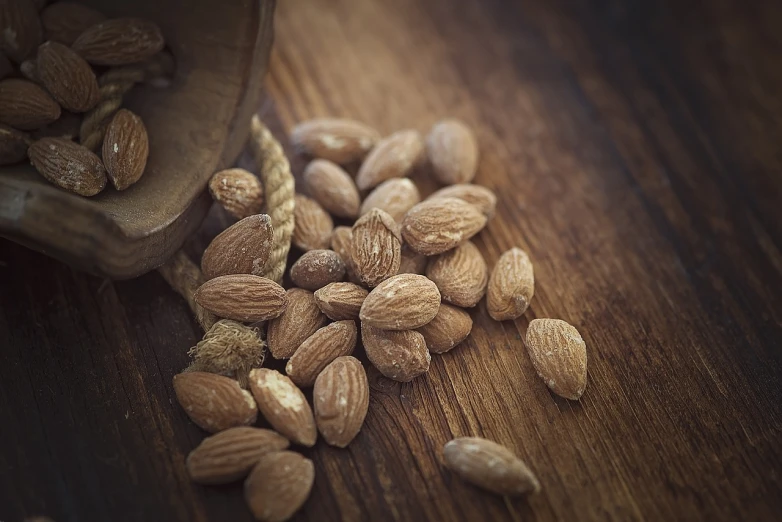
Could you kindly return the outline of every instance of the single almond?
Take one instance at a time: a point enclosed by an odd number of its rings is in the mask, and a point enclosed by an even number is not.
[[[229,483],[240,479],[247,475],[261,457],[269,453],[283,450],[289,447],[289,441],[274,431],[267,429],[240,426],[228,429],[206,438],[189,454],[186,460],[186,467],[191,480],[197,483],[211,485]]]
[[[362,160],[380,139],[379,133],[367,125],[353,120],[330,118],[323,118],[306,121],[295,126],[291,134],[291,141],[298,152],[306,154],[316,158],[321,158],[342,165],[353,163]]]
[[[587,356],[585,343],[576,328],[561,319],[534,319],[529,324],[526,336],[526,343],[529,355],[538,374],[552,391],[565,398],[572,400],[579,400],[585,389],[587,382]]]
[[[45,7],[41,13],[41,21],[44,31],[45,39],[71,46],[84,31],[92,26],[105,20],[105,16],[91,8],[76,2],[59,1]]]
[[[398,273],[401,259],[401,238],[399,226],[390,215],[381,209],[375,208],[363,216],[352,226],[352,248],[351,255],[356,273],[362,282],[371,287],[375,287],[381,282]]]
[[[483,186],[472,184],[456,184],[444,187],[430,195],[427,199],[434,199],[447,197],[460,199],[477,207],[488,219],[492,218],[495,212],[497,200],[496,196],[493,191]]]
[[[478,144],[472,131],[464,122],[454,119],[449,119],[441,121],[434,125],[426,139],[426,151],[435,178],[442,184],[447,185],[470,182],[475,177],[478,161]]]
[[[424,276],[413,274],[400,274],[392,277],[382,282],[368,294],[360,310],[360,318],[362,322],[374,327],[389,330],[406,330],[420,327],[432,320],[437,313],[440,305],[440,294],[435,284]]]
[[[340,281],[344,278],[346,270],[345,265],[339,255],[335,252],[331,250],[310,250],[302,255],[293,265],[290,270],[290,277],[294,284],[298,287],[313,291],[323,287],[330,283]]]
[[[116,66],[137,63],[149,58],[163,49],[165,42],[160,28],[154,23],[148,20],[137,18],[115,18],[99,22],[85,30],[72,45],[73,50],[79,54],[88,62],[95,65]]]
[[[355,268],[352,258],[352,228],[345,226],[339,226],[334,228],[331,238],[331,249],[335,251],[345,263],[347,276],[350,281],[356,284],[363,284],[357,274]]]
[[[442,302],[437,314],[430,322],[423,326],[418,328],[417,331],[422,334],[426,342],[427,347],[431,353],[443,353],[447,352],[466,339],[469,335],[473,326],[473,322],[469,314],[461,308],[443,303]]]
[[[488,281],[488,268],[479,250],[470,240],[453,249],[430,259],[425,275],[437,285],[443,300],[457,306],[469,308],[475,306],[485,294]]]
[[[193,295],[194,300],[205,309],[220,317],[237,321],[248,322],[265,321],[281,316],[287,305],[285,290],[275,282],[263,277],[247,274],[232,274],[212,278],[201,285]]]
[[[285,359],[291,357],[301,344],[316,331],[327,323],[328,319],[319,309],[312,292],[298,288],[292,288],[286,291],[287,306],[284,312],[278,317],[269,322],[267,332],[267,339],[268,347],[273,357],[277,359]]]
[[[292,243],[303,251],[318,249],[325,249],[329,246],[334,225],[331,217],[316,201],[300,194],[295,194],[294,220],[295,224],[292,239]]]
[[[72,112],[85,112],[94,107],[100,99],[98,83],[95,74],[89,64],[75,52],[61,43],[49,41],[39,46],[36,61],[37,77],[55,99],[63,108]]]
[[[522,315],[528,307],[534,294],[534,275],[533,266],[527,254],[519,248],[512,248],[501,255],[492,271],[487,290],[487,308],[490,316],[495,320],[499,321],[516,319]]]
[[[401,382],[407,382],[428,371],[432,359],[422,334],[414,330],[393,331],[376,328],[362,322],[361,326],[362,340],[367,357],[374,366],[387,378]]]
[[[476,234],[486,225],[487,219],[475,206],[456,198],[438,198],[431,200],[426,200],[416,205],[408,211],[402,223],[402,235],[405,242],[415,252],[425,255],[434,255],[443,253],[466,241]]]
[[[30,161],[39,173],[52,183],[60,187],[84,196],[92,196],[103,190],[107,183],[105,169],[99,157],[88,149],[69,140],[58,138],[44,138],[32,144],[28,150]]]
[[[256,402],[248,391],[242,389],[234,379],[211,373],[193,371],[175,375],[173,379],[173,386],[178,401],[192,421],[204,430],[213,433],[234,427],[252,424],[256,421],[257,415]]]
[[[268,522],[283,522],[291,518],[301,507],[310,495],[315,475],[313,462],[297,453],[285,450],[266,454],[257,462],[244,483],[244,492],[245,500],[254,517],[259,521]]]
[[[378,142],[363,162],[356,176],[356,186],[362,191],[372,188],[389,179],[405,177],[420,163],[423,157],[424,147],[423,139],[420,133],[414,130],[404,130],[395,133]]]
[[[204,252],[201,262],[201,268],[205,278],[210,279],[221,275],[238,274],[246,274],[259,275],[263,274],[273,246],[273,239],[274,233],[269,215],[260,214],[247,217],[234,224],[215,237]]]
[[[208,184],[211,195],[229,214],[238,219],[242,219],[246,217],[260,213],[263,206],[263,189],[259,180],[256,176],[242,168],[230,168],[218,172],[213,175]]]
[[[38,15],[38,10],[33,0],[5,0],[0,2],[0,54],[4,54],[14,62],[19,63],[32,54],[41,42],[43,33]]]
[[[368,294],[368,290],[351,282],[335,282],[329,284],[318,290],[314,294],[316,303],[322,312],[332,320],[337,321],[358,319],[361,306],[363,302]]]
[[[340,356],[329,364],[318,376],[314,384],[313,399],[315,419],[319,431],[328,444],[342,448],[346,448],[359,432],[364,422],[369,407],[369,386],[366,373],[360,361],[352,356]]]
[[[0,165],[7,165],[17,163],[23,160],[27,157],[27,152],[31,139],[24,133],[6,125],[0,124]]]
[[[149,152],[149,142],[146,128],[141,118],[127,109],[120,109],[113,117],[106,131],[102,147],[102,155],[110,180],[117,190],[124,190],[139,180],[143,174],[146,166]]]
[[[499,495],[513,496],[539,492],[540,486],[539,481],[522,460],[505,447],[492,441],[476,437],[462,437],[450,441],[445,445],[443,453],[445,465],[463,479],[479,487]]]
[[[398,274],[402,274],[407,273],[423,275],[426,269],[428,258],[411,250],[407,245],[403,245],[401,252],[400,268],[399,269]]]
[[[338,165],[328,160],[315,159],[306,168],[303,175],[304,182],[311,197],[315,200],[328,212],[336,217],[353,218],[357,217],[361,202],[358,190],[352,178]]]
[[[8,78],[0,81],[0,122],[20,130],[32,130],[48,124],[58,119],[61,113],[61,109],[58,103],[40,86],[30,81],[16,78]]]
[[[252,369],[249,375],[250,388],[262,414],[275,430],[293,442],[304,446],[311,447],[315,444],[317,433],[313,413],[304,395],[291,379],[275,370],[263,368]]]
[[[397,222],[401,222],[408,210],[421,201],[420,193],[414,183],[409,178],[392,178],[380,184],[371,192],[366,197],[361,205],[359,213],[362,216],[370,212],[374,208],[378,208],[386,212]]]
[[[289,360],[285,369],[288,376],[295,384],[301,387],[309,387],[314,385],[316,379],[323,369],[338,357],[352,354],[355,347],[358,333],[355,322],[351,320],[345,320],[332,323],[318,330],[304,341]]]

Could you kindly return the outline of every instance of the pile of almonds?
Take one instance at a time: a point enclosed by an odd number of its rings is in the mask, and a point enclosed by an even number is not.
[[[534,294],[533,265],[522,248],[509,248],[490,270],[480,251],[470,239],[482,231],[495,212],[496,196],[490,189],[472,183],[478,164],[478,144],[470,128],[458,120],[444,120],[434,125],[426,139],[416,130],[402,130],[384,138],[359,121],[322,119],[302,123],[294,129],[290,138],[297,151],[313,159],[302,173],[307,196],[296,194],[293,244],[303,253],[288,270],[292,286],[287,289],[262,276],[272,245],[274,232],[268,216],[259,214],[263,192],[255,176],[238,168],[216,173],[210,184],[211,195],[239,221],[216,237],[204,253],[201,265],[206,281],[195,294],[194,301],[223,319],[250,323],[268,320],[266,339],[272,357],[287,360],[284,373],[263,367],[249,371],[249,391],[227,376],[190,370],[175,376],[174,387],[180,404],[195,423],[214,435],[205,439],[186,459],[191,478],[201,484],[220,484],[245,478],[245,495],[249,507],[258,520],[287,520],[306,501],[314,480],[313,462],[287,448],[292,444],[312,448],[319,433],[328,445],[345,448],[360,431],[369,407],[369,385],[363,364],[354,356],[360,344],[368,361],[387,378],[406,383],[427,373],[432,355],[450,351],[469,336],[473,326],[469,311],[485,296],[489,315],[497,321],[518,319],[527,309]],[[585,344],[575,327],[557,319],[535,319],[529,323],[525,342],[535,370],[553,392],[574,401],[580,398],[587,383]],[[486,439],[466,437],[450,441],[443,450],[443,464],[469,482],[501,495],[527,494],[541,489],[535,475],[509,449]],[[415,171],[427,171],[444,187],[424,199],[409,175]],[[259,411],[272,429],[253,428]],[[312,406],[301,390],[312,388]],[[358,165],[355,179],[347,170]],[[334,219],[353,225],[334,226]]]
[[[124,66],[145,61],[163,49],[164,41],[160,28],[150,21],[136,18],[107,19],[100,13],[84,5],[63,1],[46,6],[39,14],[38,6],[45,3],[32,0],[0,1],[0,165],[14,164],[28,159],[39,173],[51,183],[82,196],[94,196],[103,190],[109,180],[116,190],[124,190],[139,180],[145,170],[149,149],[146,127],[139,116],[126,109],[120,109],[109,120],[100,150],[94,151],[77,142],[82,116],[100,104],[102,92],[97,76],[109,67]]]

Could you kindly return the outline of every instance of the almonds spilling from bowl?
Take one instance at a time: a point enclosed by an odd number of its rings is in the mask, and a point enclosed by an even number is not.
[[[260,368],[251,370],[249,377],[250,381],[250,388],[260,410],[266,420],[280,433],[293,442],[305,446],[310,447],[314,445],[317,437],[317,433],[313,413],[304,395],[290,378],[274,370]]]
[[[328,444],[343,448],[348,446],[361,429],[368,411],[369,401],[369,385],[365,370],[359,360],[350,356],[342,356],[335,359],[320,372],[314,384],[313,397],[314,410],[318,430]]]
[[[86,148],[69,140],[58,138],[43,138],[32,144],[28,150],[28,155],[33,166],[50,182],[65,189],[84,196],[92,196],[100,192],[105,187],[107,180],[105,169],[99,157]]]
[[[289,360],[285,368],[286,373],[295,384],[301,387],[309,387],[314,385],[316,379],[323,369],[338,357],[345,356],[352,354],[357,340],[357,330],[354,320],[344,320],[332,323],[318,330],[304,341]]]
[[[387,180],[407,176],[422,161],[424,149],[423,139],[420,133],[414,130],[406,130],[397,132],[378,142],[362,164],[356,177],[356,184],[360,190],[366,190],[374,187]]]
[[[486,225],[487,219],[475,206],[456,198],[438,198],[424,201],[411,208],[406,215],[402,223],[402,235],[404,240],[413,251],[427,256],[440,254],[449,250],[468,240],[480,231]]]
[[[363,324],[387,330],[411,330],[426,324],[434,318],[440,306],[440,294],[435,284],[425,277],[415,274],[399,274],[384,281],[368,294],[362,305],[360,312],[360,318]]]
[[[240,220],[246,217],[260,213],[263,205],[263,189],[257,177],[244,169],[238,168],[230,168],[215,173],[209,181],[209,189],[212,196],[229,214]]]
[[[290,139],[294,147],[300,152],[317,158],[321,158],[342,165],[349,164],[363,159],[380,139],[379,133],[370,127],[354,120],[329,118],[311,120],[297,125],[291,133]]]
[[[312,461],[292,451],[279,451],[265,454],[258,460],[244,484],[244,493],[247,504],[257,520],[269,522],[281,522],[289,519],[304,504],[310,493],[314,480],[314,465]]]
[[[194,294],[194,300],[206,309],[223,318],[247,322],[264,321],[275,318],[281,315],[287,306],[286,293],[282,287],[273,281],[263,277],[246,274],[232,274],[217,277],[205,282]]]
[[[174,377],[173,384],[178,401],[192,421],[208,432],[214,433],[238,426],[248,425],[254,423],[257,417],[257,409],[256,402],[246,390],[241,389],[234,379],[211,373],[193,371],[179,374]]]
[[[304,341],[327,323],[328,319],[321,311],[312,292],[298,288],[287,289],[286,295],[287,307],[280,316],[269,322],[267,333],[267,340],[269,349],[273,357],[277,359],[283,359],[290,358]]]
[[[273,243],[274,233],[269,215],[261,214],[247,217],[235,223],[215,237],[206,249],[202,257],[201,268],[205,278],[210,279],[221,275],[238,274],[246,274],[261,275],[269,259]]]

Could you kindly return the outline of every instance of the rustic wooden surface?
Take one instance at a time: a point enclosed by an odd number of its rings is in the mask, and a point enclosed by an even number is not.
[[[470,339],[451,353],[435,358],[428,376],[402,386],[373,375],[370,411],[364,430],[347,451],[319,446],[305,453],[316,461],[316,486],[298,520],[778,520],[782,511],[782,254],[782,155],[782,73],[780,68],[782,5],[720,0],[694,11],[680,2],[504,2],[287,0],[279,5],[276,40],[263,115],[279,135],[297,121],[314,116],[352,116],[388,132],[410,126],[424,130],[438,118],[455,114],[477,128],[483,153],[478,180],[500,194],[498,214],[477,242],[490,264],[513,244],[527,249],[536,266],[537,289],[530,311],[517,322],[492,323],[481,304],[473,314],[476,326]],[[203,436],[175,403],[170,378],[187,363],[186,351],[200,334],[187,308],[156,273],[120,284],[101,281],[5,241],[0,242],[0,521],[44,512],[59,521],[122,520],[250,521],[238,486],[208,488],[190,485],[184,473],[183,458]],[[540,496],[506,502],[461,483],[439,465],[441,445],[456,435],[483,435],[511,446],[536,471],[544,488]],[[553,397],[536,376],[520,340],[531,318],[560,317],[576,325],[587,342],[590,384],[578,404]],[[190,247],[195,253],[225,222],[216,212]]]

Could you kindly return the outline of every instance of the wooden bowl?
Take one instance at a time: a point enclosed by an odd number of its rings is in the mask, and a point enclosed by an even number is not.
[[[125,105],[142,116],[149,132],[150,154],[145,173],[139,182],[123,192],[108,188],[95,197],[86,198],[67,192],[48,183],[27,163],[0,169],[0,235],[90,272],[118,279],[135,277],[153,269],[165,262],[199,226],[208,211],[211,200],[205,188],[211,174],[232,164],[245,144],[251,116],[257,109],[272,39],[273,0],[219,1],[215,0],[87,0],[83,2],[108,16],[141,16],[158,22],[176,60],[177,68],[171,85],[165,88],[138,85],[126,96]]]

